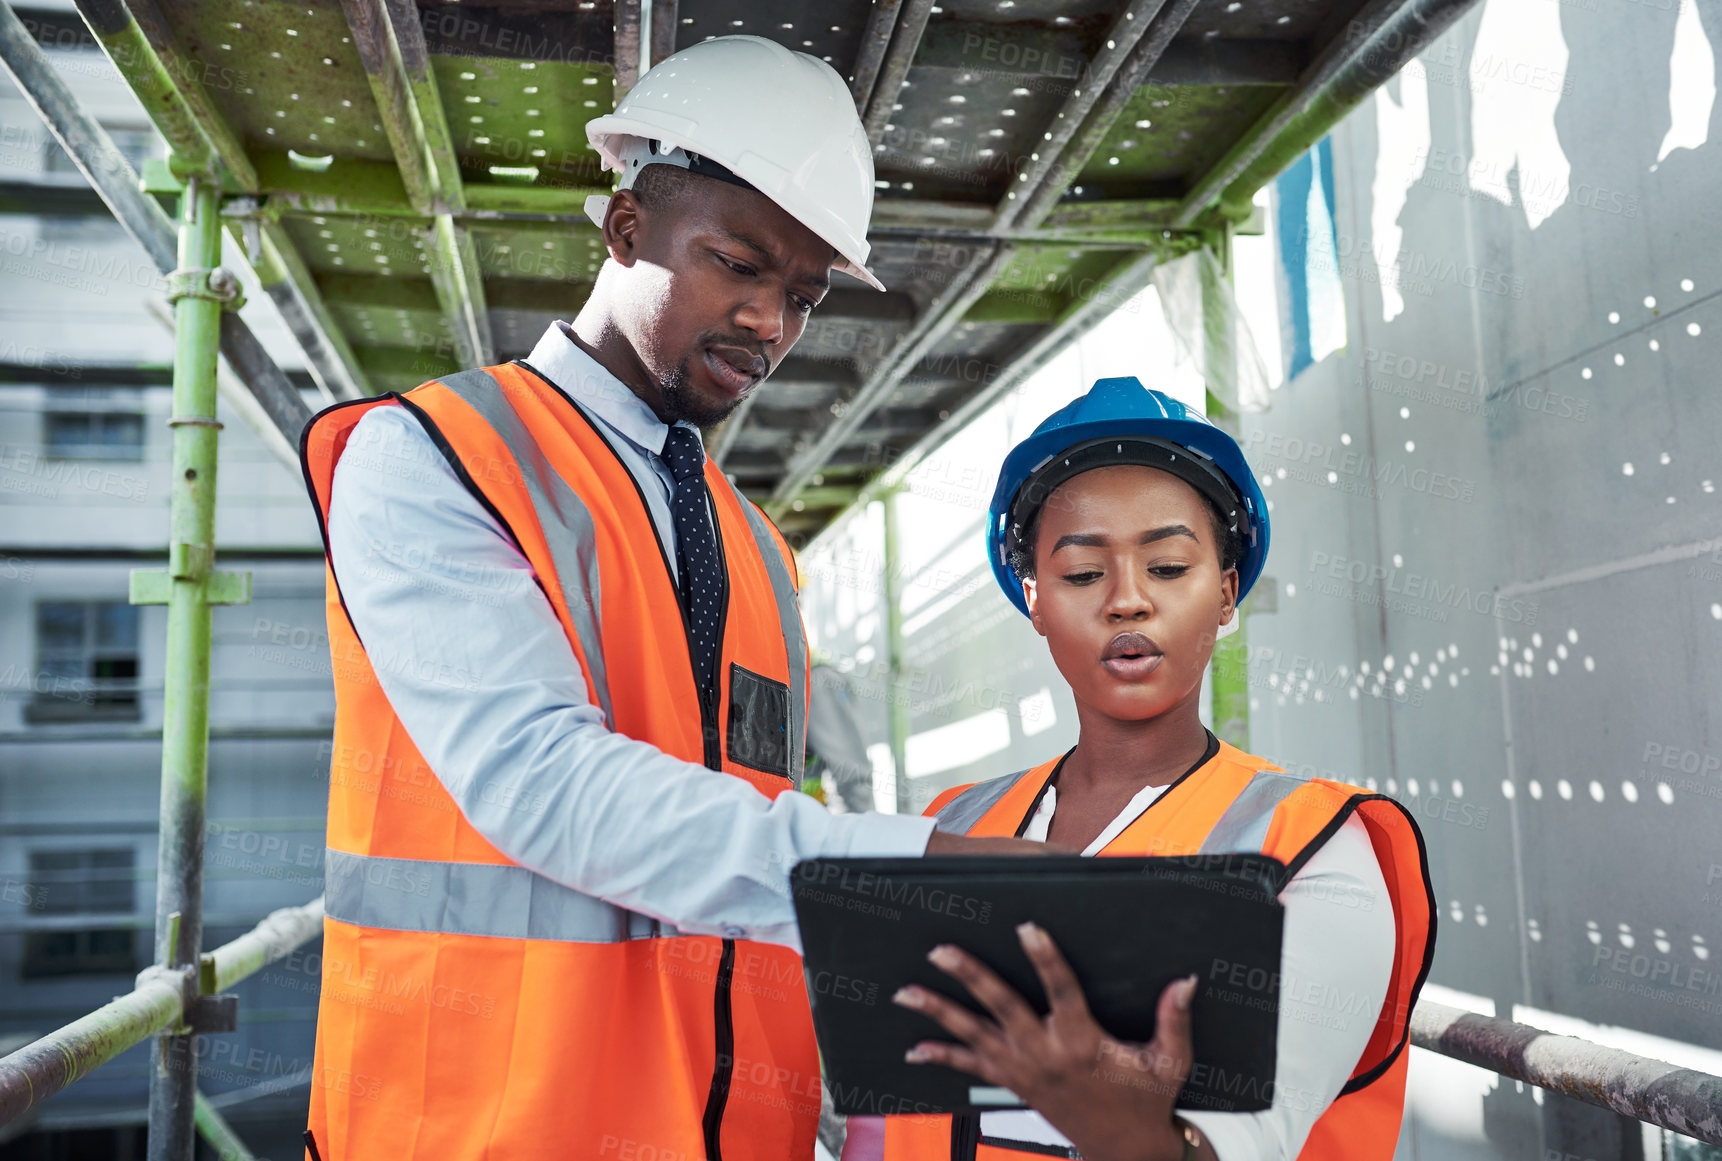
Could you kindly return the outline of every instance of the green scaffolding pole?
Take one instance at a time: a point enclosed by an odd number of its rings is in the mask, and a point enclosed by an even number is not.
[[[132,604],[167,604],[155,966],[183,981],[185,1018],[160,1032],[150,1077],[149,1161],[191,1161],[195,1145],[196,1037],[209,1006],[197,1003],[202,939],[202,896],[212,604],[248,602],[250,575],[214,571],[218,423],[216,416],[218,350],[222,312],[239,305],[238,280],[219,267],[221,229],[218,180],[207,170],[187,175],[178,224],[178,267],[168,279],[175,324],[170,538],[167,570],[134,570],[131,581]]]
[[[218,1110],[200,1091],[195,1096],[195,1117],[197,1129],[220,1161],[255,1161],[253,1155]]]
[[[1228,225],[1213,233],[1211,243],[1220,270],[1206,264],[1202,265],[1202,313],[1205,350],[1204,365],[1208,379],[1205,411],[1215,424],[1235,439],[1239,436],[1238,415],[1225,406],[1218,396],[1236,399],[1235,336],[1228,333],[1232,324],[1226,282],[1232,277],[1231,230]],[[1241,604],[1234,614],[1238,626],[1235,632],[1216,643],[1211,662],[1211,689],[1213,730],[1222,740],[1249,753],[1249,699],[1245,607]]]

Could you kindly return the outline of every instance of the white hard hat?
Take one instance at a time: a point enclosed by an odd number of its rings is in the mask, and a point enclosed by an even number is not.
[[[718,164],[774,202],[838,251],[837,268],[882,291],[886,288],[864,267],[870,250],[866,236],[874,195],[874,169],[870,147],[849,89],[835,70],[818,59],[755,35],[717,37],[688,47],[651,68],[625,96],[615,112],[589,121],[586,134],[607,168],[622,172],[621,189],[629,188],[647,160],[701,170],[701,158]],[[589,197],[585,212],[601,227],[609,198]]]

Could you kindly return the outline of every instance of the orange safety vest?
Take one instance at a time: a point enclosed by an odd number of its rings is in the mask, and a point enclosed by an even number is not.
[[[1287,881],[1354,812],[1367,828],[1392,903],[1398,939],[1391,982],[1370,1041],[1339,1096],[1314,1125],[1299,1161],[1391,1161],[1402,1123],[1409,1018],[1433,955],[1435,904],[1421,835],[1409,811],[1392,799],[1334,781],[1300,778],[1222,742],[1216,742],[1208,759],[1169,786],[1147,809],[1098,853],[1107,856],[1159,856],[1259,852],[1285,862]],[[1043,792],[1064,758],[1058,758],[1026,772],[943,792],[927,809],[943,831],[985,836],[1019,835],[1037,809]],[[1020,1149],[980,1136],[978,1117],[909,1115],[886,1117],[885,1161],[1008,1161],[1025,1156],[1075,1155],[1040,1143]]]
[[[819,1065],[799,956],[776,945],[690,935],[569,888],[512,861],[469,824],[440,778],[473,772],[431,771],[412,743],[374,676],[403,661],[396,642],[361,643],[343,607],[337,574],[328,572],[327,611],[337,705],[330,783],[324,950],[309,1129],[323,1161],[614,1158],[618,1161],[771,1161],[812,1154],[820,1104]],[[325,532],[334,472],[355,425],[373,407],[405,407],[419,419],[463,483],[508,532],[529,561],[580,663],[589,696],[613,729],[677,757],[743,778],[768,798],[800,785],[809,658],[798,609],[793,556],[772,524],[708,461],[705,468],[728,585],[716,697],[698,694],[673,574],[640,489],[591,416],[527,365],[511,364],[457,374],[407,392],[340,404],[318,413],[301,438],[306,480]],[[403,486],[411,486],[412,463],[401,462]]]

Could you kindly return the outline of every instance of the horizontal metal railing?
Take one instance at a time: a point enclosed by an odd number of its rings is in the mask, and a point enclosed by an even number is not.
[[[1421,1000],[1413,1012],[1409,1041],[1415,1046],[1711,1144],[1722,1145],[1722,1078],[1507,1020]]]
[[[165,1029],[179,1025],[185,1014],[185,992],[180,975],[154,966],[140,975],[135,990],[0,1059],[0,1126],[5,1125],[121,1053]],[[323,901],[320,897],[306,904],[273,912],[248,933],[200,957],[199,992],[210,995],[254,973],[322,933]]]

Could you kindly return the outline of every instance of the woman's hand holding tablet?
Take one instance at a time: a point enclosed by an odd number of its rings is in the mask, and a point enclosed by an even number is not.
[[[910,1063],[935,1063],[974,1075],[1013,1093],[1042,1114],[1091,1161],[1178,1161],[1214,1155],[1193,1129],[1173,1117],[1174,1104],[1193,1062],[1190,1007],[1197,981],[1194,975],[1169,984],[1158,999],[1155,1038],[1145,1045],[1112,1038],[1093,1018],[1078,980],[1052,939],[1037,924],[1025,923],[1016,928],[1019,939],[1047,994],[1050,1011],[1043,1018],[1013,989],[973,956],[947,943],[934,948],[927,959],[961,983],[993,1017],[991,1021],[926,988],[910,985],[897,991],[893,1002],[931,1017],[962,1043],[922,1041],[905,1054]]]

